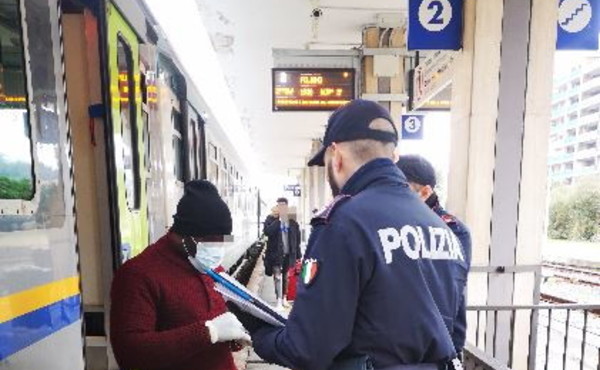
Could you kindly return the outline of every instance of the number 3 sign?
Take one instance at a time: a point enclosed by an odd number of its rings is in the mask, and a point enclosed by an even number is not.
[[[409,0],[409,15],[408,50],[457,50],[461,48],[462,44],[462,22],[463,0]]]
[[[401,119],[402,125],[402,136],[401,136],[403,140],[415,140],[423,138],[423,128],[424,116],[420,115],[402,115]]]

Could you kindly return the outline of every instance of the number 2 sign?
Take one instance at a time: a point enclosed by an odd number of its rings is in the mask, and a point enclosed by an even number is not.
[[[462,44],[462,22],[463,0],[409,0],[409,15],[408,50],[457,50],[461,48]]]

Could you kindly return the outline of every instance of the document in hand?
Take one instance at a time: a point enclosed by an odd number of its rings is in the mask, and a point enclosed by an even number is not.
[[[241,310],[274,326],[285,326],[286,319],[275,311],[270,305],[252,293],[228,274],[222,272],[217,275],[222,279],[215,279],[215,290],[222,294],[225,299],[237,305]]]

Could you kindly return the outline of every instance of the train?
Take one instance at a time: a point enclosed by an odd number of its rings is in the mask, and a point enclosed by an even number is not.
[[[115,270],[166,232],[186,182],[195,179],[207,179],[215,184],[232,211],[234,237],[224,262],[225,267],[233,266],[260,234],[261,202],[258,189],[251,181],[249,166],[178,59],[143,1],[125,0],[0,0],[0,259],[0,368],[61,370],[118,368],[112,358],[108,332],[110,283]]]

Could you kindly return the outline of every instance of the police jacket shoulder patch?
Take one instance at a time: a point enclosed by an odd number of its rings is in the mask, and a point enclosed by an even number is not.
[[[331,216],[336,208],[347,200],[351,198],[351,195],[341,194],[334,198],[331,202],[318,212],[315,215],[311,221],[311,225],[323,223],[328,221]]]
[[[447,224],[454,223],[456,222],[456,219],[451,215],[446,213],[441,215],[442,220]]]
[[[304,260],[300,276],[302,281],[304,285],[308,286],[312,284],[317,275],[319,271],[320,264],[315,258],[309,258]]]
[[[432,208],[433,211],[447,224],[457,223],[457,219],[452,215],[447,212],[446,210],[439,206],[437,206]]]

